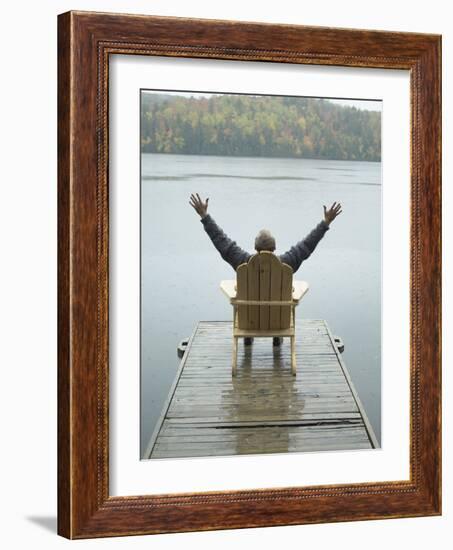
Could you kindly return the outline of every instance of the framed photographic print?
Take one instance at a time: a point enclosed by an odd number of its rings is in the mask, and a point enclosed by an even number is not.
[[[67,538],[78,538],[402,517],[440,514],[440,295],[440,184],[440,37],[434,35],[69,11],[59,17],[59,366],[58,531]]]

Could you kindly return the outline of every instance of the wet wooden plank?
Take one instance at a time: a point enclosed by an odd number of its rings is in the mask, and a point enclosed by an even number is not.
[[[354,419],[361,418],[360,413],[340,412],[333,413],[317,412],[311,413],[305,413],[302,421],[299,417],[295,420],[288,419],[282,420],[268,420],[262,415],[259,416],[259,420],[244,419],[227,421],[222,416],[207,418],[176,418],[168,419],[169,422],[176,424],[197,425],[198,424],[209,425],[221,428],[225,426],[236,427],[251,426],[249,425],[260,426],[272,425],[285,426],[292,424],[299,425],[305,420],[310,420],[318,422],[320,424],[328,424],[333,420],[341,419],[347,421]]]
[[[335,345],[329,328],[323,320],[298,320],[296,326],[297,377],[291,376],[289,339],[285,339],[280,348],[273,348],[271,339],[256,338],[251,347],[239,346],[237,377],[231,378],[232,327],[230,322],[200,322],[192,336],[153,438],[148,447],[147,458],[161,458],[292,452],[310,452],[331,450],[370,449],[378,444],[348,372]]]
[[[306,442],[302,445],[297,443],[293,444],[283,444],[261,445],[258,447],[254,447],[247,445],[243,445],[239,442],[228,444],[222,444],[218,443],[194,446],[188,446],[184,444],[175,448],[169,448],[158,444],[153,452],[152,458],[171,458],[238,455],[270,454],[296,452],[301,452],[301,446],[304,452],[339,451],[340,450],[356,450],[369,448],[369,441],[365,439],[362,441],[342,441],[338,440],[334,441],[321,440],[312,445]]]

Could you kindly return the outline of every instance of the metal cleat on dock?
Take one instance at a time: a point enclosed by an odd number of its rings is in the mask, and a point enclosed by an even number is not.
[[[189,339],[187,338],[182,340],[181,340],[177,348],[177,354],[180,359],[184,356],[185,351],[186,351]]]
[[[342,340],[339,336],[334,336],[334,341],[337,348],[340,353],[343,353],[344,349],[344,344]]]

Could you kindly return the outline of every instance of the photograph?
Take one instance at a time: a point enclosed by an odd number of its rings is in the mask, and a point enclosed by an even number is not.
[[[221,91],[140,89],[140,293],[140,460],[377,449],[381,447],[382,172],[381,159],[382,101],[374,98],[349,98],[227,93]]]

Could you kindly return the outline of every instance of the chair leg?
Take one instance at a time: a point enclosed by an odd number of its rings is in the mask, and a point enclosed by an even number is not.
[[[232,376],[236,376],[237,370],[237,353],[238,343],[238,339],[237,337],[233,337],[233,348],[232,367]]]
[[[296,362],[295,343],[295,336],[291,336],[290,338],[291,342],[291,371],[293,376],[296,376]]]

